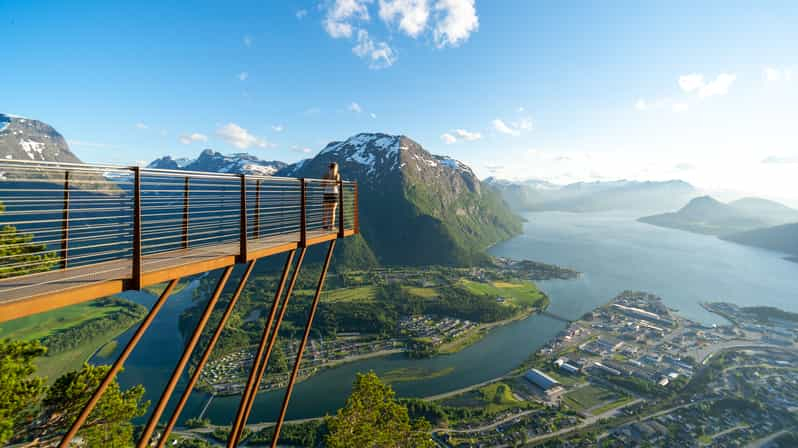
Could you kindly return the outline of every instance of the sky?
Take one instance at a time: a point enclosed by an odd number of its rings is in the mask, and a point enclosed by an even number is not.
[[[470,164],[480,177],[535,178],[561,183],[618,179],[660,180],[682,178],[704,189],[733,191],[798,202],[798,3],[761,1],[615,1],[601,2],[506,0],[385,0],[132,2],[0,0],[0,38],[3,54],[0,76],[0,111],[35,118],[55,126],[83,161],[126,164],[147,162],[164,155],[193,158],[205,147],[225,153],[248,152],[264,159],[292,162],[314,155],[328,143],[363,131],[408,135],[433,153],[448,155]]]

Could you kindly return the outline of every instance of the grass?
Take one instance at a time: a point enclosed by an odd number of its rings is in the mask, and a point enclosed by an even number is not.
[[[476,327],[469,330],[464,334],[452,341],[443,344],[438,347],[438,354],[450,354],[458,352],[471,345],[481,340],[486,335],[486,331],[479,327]]]
[[[374,302],[376,295],[376,288],[373,286],[362,286],[360,287],[343,288],[331,290],[325,293],[324,301],[328,303],[355,302]]]
[[[403,289],[407,292],[407,293],[421,298],[430,299],[437,298],[438,294],[437,290],[433,288],[419,287],[407,287]]]
[[[599,407],[592,410],[591,413],[594,415],[598,415],[603,413],[620,407],[629,403],[635,399],[630,396],[625,396],[615,401],[611,402]]]
[[[77,326],[89,320],[122,310],[123,307],[111,305],[107,306],[101,306],[96,302],[87,302],[6,322],[0,325],[0,338],[8,338],[18,340],[37,340],[59,331]],[[89,341],[71,350],[39,358],[35,362],[37,369],[37,375],[48,377],[48,382],[52,383],[57,377],[69,371],[78,369],[99,349],[123,333],[126,329],[96,335]]]
[[[103,345],[97,353],[100,357],[105,358],[110,357],[118,346],[118,340],[114,339]]]
[[[476,295],[484,295],[492,297],[503,297],[507,302],[518,306],[531,307],[544,305],[547,297],[540,291],[534,283],[529,281],[507,282],[503,281],[491,282],[476,282],[465,279],[461,279],[458,283],[459,286]]]
[[[96,302],[88,302],[61,308],[55,310],[18,319],[0,324],[0,338],[8,338],[18,340],[37,340],[62,330],[76,326],[86,321],[124,309],[119,306],[98,306]]]
[[[144,287],[143,290],[155,296],[160,296],[165,289],[169,282],[165,282],[163,283],[157,284]],[[183,280],[178,282],[175,286],[171,294],[173,295],[178,293],[187,287],[191,282],[187,280]]]
[[[504,382],[496,382],[477,389],[468,391],[445,400],[441,403],[447,406],[478,408],[483,408],[490,413],[494,413],[513,408],[519,408],[531,406],[536,404],[516,399],[513,394],[511,386]]]
[[[568,406],[577,411],[585,411],[608,402],[615,402],[620,398],[615,392],[591,385],[587,385],[565,394],[562,399]]]
[[[418,380],[436,378],[446,376],[454,372],[455,368],[453,367],[448,367],[440,370],[436,370],[421,368],[415,368],[410,367],[406,368],[401,368],[388,371],[380,375],[380,378],[386,383],[390,384],[395,383],[416,381]]]

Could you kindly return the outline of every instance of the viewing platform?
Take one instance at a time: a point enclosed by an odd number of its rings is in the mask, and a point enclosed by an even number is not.
[[[0,259],[0,322],[9,320],[205,272],[354,235],[359,231],[357,184],[353,182],[153,169],[104,165],[56,163],[3,160],[0,164],[0,202],[6,210],[0,212],[0,233],[4,241]]]

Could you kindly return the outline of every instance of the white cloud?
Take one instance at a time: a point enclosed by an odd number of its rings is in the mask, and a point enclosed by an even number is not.
[[[478,132],[472,132],[462,129],[457,129],[453,132],[460,138],[467,141],[473,141],[481,139],[482,135]]]
[[[352,50],[354,54],[369,61],[369,68],[374,69],[380,69],[389,67],[393,65],[397,58],[393,49],[389,47],[386,42],[374,42],[369,36],[367,31],[362,29],[358,31],[356,46]]]
[[[374,113],[370,113],[370,117],[373,119],[376,119],[377,117],[378,116]]]
[[[468,40],[471,33],[477,30],[479,26],[479,22],[474,3],[474,0],[438,0],[435,5],[437,23],[435,25],[433,32],[435,44],[440,48],[447,46],[457,46]]]
[[[441,135],[441,140],[446,144],[452,144],[457,142],[457,138],[453,135],[448,133],[445,133]]]
[[[771,67],[766,67],[763,71],[765,79],[770,82],[781,81],[792,81],[792,69],[783,69]]]
[[[368,10],[366,5],[372,2],[372,0],[335,0],[328,9],[323,24],[325,29],[330,36],[334,38],[348,38],[352,36],[353,27],[349,21],[356,20],[368,21],[369,17]]]
[[[679,77],[678,82],[681,89],[689,93],[697,90],[701,88],[705,84],[703,74],[692,74],[684,75]]]
[[[362,107],[356,102],[352,102],[348,107],[348,110],[352,112],[359,113],[363,112],[362,111]]]
[[[140,122],[135,124],[136,128],[141,129],[148,129],[148,126],[145,124]]]
[[[676,113],[687,112],[689,109],[689,104],[685,103],[673,103],[671,106],[671,110]]]
[[[699,97],[702,98],[719,95],[726,95],[736,79],[736,75],[725,73],[717,75],[716,79],[701,87],[699,91]]]
[[[697,92],[700,99],[718,95],[726,95],[736,79],[736,74],[723,73],[719,74],[713,81],[706,82],[703,74],[694,73],[680,76],[678,82],[681,89],[688,93]]]
[[[291,148],[292,151],[302,153],[310,153],[312,150],[310,148],[306,147],[302,147],[294,145]]]
[[[306,9],[299,9],[295,14],[296,18],[300,20],[307,16],[308,12]]]
[[[276,124],[278,125],[273,125],[272,128],[275,132],[282,132],[284,129],[284,125],[280,124]]]
[[[519,106],[517,110],[520,114],[521,113],[525,112],[525,108],[522,106],[520,108]]]
[[[251,36],[244,36],[242,40],[244,45],[247,47],[251,47],[253,40]]]
[[[244,81],[248,79],[249,75],[249,73],[245,71],[240,73],[239,74],[238,76],[239,80]]]
[[[273,147],[274,145],[263,139],[256,137],[243,128],[234,123],[228,123],[228,124],[216,130],[216,133],[227,142],[241,149],[246,149],[255,146],[263,148],[269,147]]]
[[[409,36],[415,38],[423,32],[426,26],[430,13],[427,0],[379,0],[379,15],[386,23],[391,24],[398,19],[399,25],[399,29],[403,31]]]
[[[190,144],[194,142],[207,142],[209,138],[205,135],[200,133],[194,133],[180,136],[179,141],[183,144]]]
[[[523,118],[517,122],[514,122],[513,125],[520,130],[529,131],[533,129],[533,123],[531,119],[525,118]]]
[[[497,118],[492,121],[493,128],[497,131],[504,134],[515,136],[519,136],[521,131],[517,128],[512,127],[506,123],[502,120]]]

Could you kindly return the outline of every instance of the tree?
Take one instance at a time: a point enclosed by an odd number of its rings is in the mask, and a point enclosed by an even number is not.
[[[115,379],[108,387],[78,433],[86,446],[111,447],[132,445],[133,431],[131,420],[145,414],[149,402],[141,402],[144,391],[143,386],[139,385],[123,391]],[[42,424],[32,429],[32,434],[42,442],[57,438],[72,424],[108,372],[110,367],[85,364],[82,369],[68,373],[58,378],[48,390],[42,404]]]
[[[45,252],[46,244],[33,243],[33,235],[29,233],[18,233],[17,227],[9,225],[5,225],[0,228],[0,279],[13,276],[49,270],[56,262],[56,252]],[[0,202],[0,213],[4,212],[5,206]]]
[[[430,437],[431,426],[425,419],[418,419],[411,422],[406,407],[396,402],[395,393],[390,386],[383,384],[375,373],[371,372],[364,374],[358,374],[353,386],[353,390],[344,407],[334,416],[327,416],[326,421],[329,432],[325,440],[327,448],[430,448],[435,446]]]
[[[15,428],[26,419],[31,418],[35,415],[36,405],[44,387],[44,379],[33,376],[36,368],[32,361],[46,352],[46,348],[37,341],[13,341],[6,339],[0,341],[0,446],[8,441],[15,433]]]

